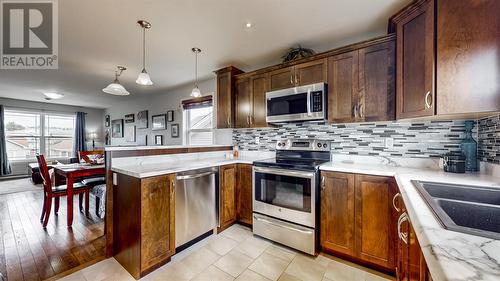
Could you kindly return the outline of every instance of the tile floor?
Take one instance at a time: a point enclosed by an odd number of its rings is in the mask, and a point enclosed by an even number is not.
[[[352,280],[381,281],[394,280],[390,276],[386,276],[374,271],[325,255],[314,257],[308,256],[258,237],[253,236],[248,228],[239,225],[235,225],[218,235],[214,235],[194,245],[188,249],[174,256],[171,262],[141,279],[148,281],[210,281],[268,281],[272,280],[287,281],[337,281]],[[135,280],[120,265],[117,261],[111,258],[60,279],[66,281]]]

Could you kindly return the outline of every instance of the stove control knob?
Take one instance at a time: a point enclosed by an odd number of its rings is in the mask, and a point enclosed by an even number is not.
[[[322,147],[327,148],[327,144],[326,143],[322,145],[324,146]]]
[[[321,148],[322,144],[320,143],[317,144],[318,148]]]

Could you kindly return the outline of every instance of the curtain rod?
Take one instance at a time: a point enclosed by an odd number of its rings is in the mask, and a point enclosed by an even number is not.
[[[46,109],[39,109],[26,107],[14,106],[4,105],[4,108],[7,109],[18,109],[25,110],[43,112],[62,113],[75,113],[75,114],[79,111],[66,111],[62,110],[62,111]],[[86,112],[83,113],[87,114]]]

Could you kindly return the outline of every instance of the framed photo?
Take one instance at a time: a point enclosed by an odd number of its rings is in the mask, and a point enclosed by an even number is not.
[[[173,122],[174,120],[174,112],[173,110],[169,110],[168,112],[167,110],[167,122]]]
[[[132,125],[126,125],[124,128],[125,141],[128,142],[135,142],[136,140],[136,126]]]
[[[143,136],[139,135],[137,137],[137,145],[142,146],[147,146],[148,144],[148,136],[147,134],[145,135],[141,135]]]
[[[124,133],[123,129],[124,123],[123,119],[121,119],[111,120],[112,138],[122,138],[124,137]]]
[[[105,118],[105,127],[110,127],[110,115],[106,115]]]
[[[125,115],[125,123],[134,123],[135,121],[135,114],[129,114]]]
[[[148,110],[144,110],[137,113],[137,129],[147,129],[148,127]]]
[[[179,124],[172,124],[171,127],[171,137],[174,138],[178,138],[179,136]]]
[[[164,114],[160,114],[162,115],[153,115],[152,118],[152,130],[165,130],[166,128],[166,115]]]
[[[163,145],[163,135],[155,135],[155,145]]]

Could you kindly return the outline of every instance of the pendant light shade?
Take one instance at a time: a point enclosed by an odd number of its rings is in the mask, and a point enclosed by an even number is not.
[[[153,85],[153,83],[149,75],[146,70],[145,64],[146,56],[145,39],[145,35],[146,29],[150,29],[152,25],[148,22],[144,20],[140,20],[137,22],[143,30],[143,54],[142,52],[143,67],[141,72],[138,76],[137,80],[136,81],[137,84],[145,86],[149,86]]]
[[[191,94],[192,97],[201,97],[201,92],[199,89],[198,84],[197,69],[198,65],[197,60],[198,55],[201,51],[201,49],[194,47],[193,49],[192,47],[192,52],[195,53],[195,84]]]
[[[115,80],[105,88],[102,91],[109,94],[114,95],[125,96],[130,94],[120,83],[118,79],[118,78],[126,68],[122,66],[117,66],[118,70],[115,73]]]

